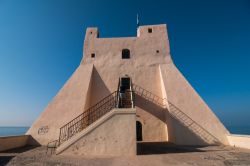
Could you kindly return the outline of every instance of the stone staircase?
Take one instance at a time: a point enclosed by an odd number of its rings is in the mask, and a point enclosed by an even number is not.
[[[164,110],[169,112],[171,117],[177,120],[186,127],[192,132],[198,136],[204,141],[209,144],[218,145],[222,144],[218,139],[201,126],[190,117],[182,111],[172,103],[166,99],[164,99],[139,86],[133,83],[132,91],[127,91],[125,94],[126,97],[123,100],[123,105],[121,105],[121,100],[120,96],[119,91],[116,91],[107,96],[75,118],[60,128],[60,134],[58,140],[52,142],[53,146],[49,143],[47,147],[50,148],[56,148],[71,138],[78,133],[82,131],[89,126],[106,114],[115,108],[134,108],[135,103],[133,98],[134,94],[136,94],[148,101],[153,103],[163,108]],[[169,110],[167,108],[167,103],[169,106]]]
[[[93,106],[91,107],[75,118],[60,128],[60,134],[58,142],[59,142],[58,145],[59,146],[65,142],[78,133],[82,131],[100,118],[109,112],[114,108],[117,108],[118,106],[118,93],[119,92],[115,91],[101,100]]]
[[[118,107],[118,91],[115,91],[101,100],[97,103],[89,108],[81,114],[60,128],[60,130],[59,139],[48,143],[47,146],[47,150],[46,154],[51,148],[51,154],[61,145],[69,140],[75,135],[79,133],[92,124],[113,109]]]

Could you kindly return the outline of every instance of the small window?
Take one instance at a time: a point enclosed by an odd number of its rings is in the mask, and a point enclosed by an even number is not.
[[[92,31],[89,33],[92,34]]]
[[[91,56],[91,58],[95,58],[95,53],[92,53]]]
[[[122,52],[122,59],[130,59],[130,50],[128,49],[123,49]]]
[[[159,53],[159,50],[156,50],[156,53]]]
[[[148,33],[152,33],[152,28],[148,28]]]

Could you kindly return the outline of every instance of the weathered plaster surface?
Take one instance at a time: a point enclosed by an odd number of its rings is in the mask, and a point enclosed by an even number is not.
[[[3,151],[16,148],[22,147],[26,145],[27,145],[28,139],[29,139],[29,135],[22,135],[18,136],[8,136],[0,137],[0,152]]]
[[[232,134],[228,135],[229,144],[232,146],[241,148],[250,149],[250,135],[241,135]]]
[[[31,135],[38,143],[46,146],[48,142],[56,140],[59,138],[60,127],[61,127],[73,119],[77,116],[82,113],[88,103],[86,103],[91,81],[93,67],[92,63],[87,65],[80,65],[71,77],[66,83],[63,87],[48,105],[45,110],[34,123],[28,131],[27,134]],[[43,128],[45,130],[40,130]]]
[[[84,57],[81,64],[94,64],[94,70],[91,94],[91,106],[101,99],[117,89],[118,83],[118,79],[126,74],[132,78],[132,82],[139,85],[155,94],[159,95],[161,97],[167,97],[162,94],[159,70],[159,64],[172,62],[169,52],[170,52],[167,33],[166,29],[166,25],[159,25],[155,26],[141,26],[139,29],[140,33],[140,37],[110,38],[97,38],[98,30],[95,28],[87,28],[84,44]],[[143,129],[144,141],[167,141],[166,122],[156,117],[157,115],[151,115],[154,110],[150,110],[145,107],[150,105],[148,104],[142,104],[148,101],[141,99],[136,108],[137,110],[137,115],[144,123]],[[131,59],[121,59],[121,51],[125,48],[130,49],[131,55]],[[152,34],[148,34],[148,27],[150,27],[154,30]],[[160,108],[154,108],[151,103],[151,108],[156,109],[155,112],[159,112]],[[91,58],[91,53],[95,53],[95,58]]]
[[[169,64],[160,65],[161,72],[167,95],[169,101],[173,103],[181,110],[185,113],[201,126],[217,138],[224,144],[228,144],[227,138],[228,132],[227,130],[211,110],[197,93],[178,70],[173,63]],[[197,143],[191,139],[187,139],[186,133],[181,130],[175,122],[172,122],[171,125],[172,131],[176,141],[179,144],[184,144],[189,143],[187,144]]]
[[[135,116],[135,109],[115,109],[105,115],[83,131],[67,142],[63,144],[57,149],[57,153],[70,155],[91,156],[118,156],[125,155],[129,156],[136,155],[136,139]]]
[[[58,139],[59,135],[59,128],[87,109],[89,106],[93,105],[112,92],[117,90],[118,83],[118,79],[126,74],[132,78],[132,82],[138,85],[162,98],[166,98],[174,104],[206,130],[212,134],[224,144],[228,144],[227,136],[228,132],[211,110],[183,76],[175,66],[171,59],[169,42],[167,32],[166,25],[161,25],[140,26],[138,29],[137,37],[113,38],[98,38],[98,28],[88,28],[86,32],[84,43],[84,56],[79,67],[68,82],[64,86],[35,123],[28,132],[41,144],[45,144],[50,141]],[[178,121],[170,116],[168,111],[169,107],[167,102],[164,109],[150,102],[139,96],[136,96],[136,108],[137,120],[142,121],[143,141],[168,141],[180,144],[196,145],[205,144],[195,134],[191,132]],[[130,59],[122,59],[121,56],[122,49],[130,49]],[[38,131],[41,126],[46,127],[41,131],[45,131],[43,135],[38,134]],[[148,33],[148,28],[152,28],[152,33]],[[94,52],[95,58],[90,57]]]

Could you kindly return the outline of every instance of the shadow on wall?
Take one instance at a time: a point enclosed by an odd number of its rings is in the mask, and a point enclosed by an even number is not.
[[[167,111],[163,110],[165,109],[152,102],[142,97],[137,94],[135,94],[135,105],[151,114],[152,115],[159,119],[163,122],[166,123],[165,112]]]
[[[34,139],[30,134],[27,142],[28,147],[29,146],[41,146],[41,144]]]
[[[0,156],[0,166],[4,166],[8,164],[11,159],[15,157],[16,156],[9,156],[5,155],[7,156]]]
[[[169,119],[171,119],[172,127],[172,133],[174,138],[174,142],[177,144],[182,145],[208,145],[208,143],[203,140],[201,136],[200,136],[189,128],[183,124],[177,119],[171,117],[168,112]]]
[[[18,153],[22,153],[30,150],[38,147],[39,146],[29,145],[25,145],[27,146],[12,149],[4,151],[3,153],[14,153],[14,154]]]
[[[13,148],[8,150],[2,151],[0,153],[0,166],[8,164],[12,158],[14,158],[17,154],[25,152],[35,148],[41,145],[31,136],[29,135],[22,135],[24,136],[28,136],[28,139],[22,147]]]
[[[205,129],[197,123],[190,117],[180,110],[180,109],[170,102],[169,101],[170,116],[177,121],[182,123],[182,125],[189,129],[192,132],[198,136],[204,141],[208,144],[213,145],[219,145],[221,144],[219,140]]]
[[[21,153],[28,151],[37,147],[38,146],[27,145],[26,146],[12,149],[10,150],[8,150],[1,152],[3,154],[0,154],[0,166],[3,166],[8,164],[11,160],[12,159],[17,156],[20,152]],[[6,153],[8,154],[5,154]]]
[[[170,142],[173,142],[177,144],[190,145],[207,145],[207,144],[199,135],[195,134],[192,130],[185,126],[177,119],[173,118],[173,116],[171,116],[167,110],[161,107],[155,103],[149,100],[148,100],[137,94],[135,94],[135,105],[140,108],[146,111],[166,124],[168,128],[168,138]]]
[[[160,154],[176,153],[180,153],[197,152],[205,152],[204,150],[198,149],[205,146],[180,146],[167,142],[138,142],[137,145],[137,155],[143,155]]]
[[[105,83],[99,74],[95,67],[93,69],[92,81],[90,97],[90,106],[93,106],[94,105],[99,101],[105,97],[109,95],[110,95],[111,92],[110,91],[107,87]]]

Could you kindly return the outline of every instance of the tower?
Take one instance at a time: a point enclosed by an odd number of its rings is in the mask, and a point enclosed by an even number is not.
[[[31,135],[37,143],[45,145],[51,141],[58,140],[60,145],[58,148],[58,153],[64,153],[75,152],[78,154],[86,154],[87,152],[91,154],[100,154],[104,153],[113,154],[114,148],[110,150],[105,144],[113,144],[116,148],[120,146],[126,148],[126,144],[135,145],[137,136],[137,141],[161,142],[164,141],[180,145],[195,145],[228,144],[227,136],[228,132],[227,130],[207,105],[187,81],[174,64],[170,54],[170,49],[166,25],[156,25],[140,26],[137,30],[137,37],[111,38],[99,38],[99,33],[97,28],[87,28],[85,36],[83,54],[83,58],[79,66],[62,88],[49,104],[45,110],[26,133]],[[122,96],[120,87],[122,78],[129,78],[130,82],[127,89],[131,96],[130,100],[134,103],[128,108],[121,108],[120,103]],[[94,150],[82,145],[88,143],[97,147],[103,147],[102,150]],[[128,150],[116,152],[116,154],[131,153],[135,150],[135,147]],[[88,134],[94,133],[92,136]],[[98,138],[94,136],[98,134]]]

